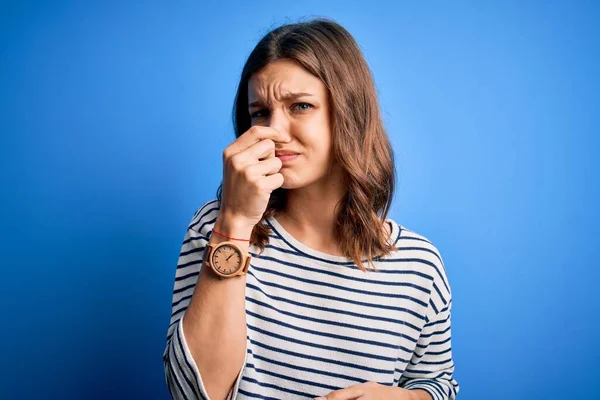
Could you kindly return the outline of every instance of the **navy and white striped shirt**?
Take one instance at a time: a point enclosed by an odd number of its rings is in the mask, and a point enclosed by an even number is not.
[[[266,222],[272,230],[267,247],[259,257],[257,247],[250,245],[251,263],[247,277],[246,290],[247,352],[244,365],[230,394],[230,398],[289,399],[310,399],[327,394],[331,391],[370,381],[412,389],[425,389],[435,400],[454,399],[460,387],[453,378],[454,366],[451,349],[451,292],[440,253],[428,239],[388,219],[395,251],[375,261],[377,271],[363,272],[348,258],[322,253],[306,246],[292,237],[273,217]],[[167,384],[174,399],[208,399],[202,378],[187,346],[181,323],[196,284],[204,250],[219,212],[217,200],[211,200],[197,210],[187,230],[176,269],[171,319],[163,358]]]

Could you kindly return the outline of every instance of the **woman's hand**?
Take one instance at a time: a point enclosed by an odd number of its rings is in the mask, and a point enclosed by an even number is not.
[[[334,391],[323,397],[318,397],[314,400],[418,400],[425,399],[430,400],[431,398],[425,391],[413,391],[404,389],[399,387],[383,385],[375,382],[367,382],[365,383],[356,385],[343,389]]]
[[[283,175],[279,172],[282,166],[282,161],[274,155],[275,142],[289,142],[289,137],[284,135],[274,128],[262,126],[253,126],[227,147],[223,153],[223,192],[221,210],[224,217],[232,219],[250,230],[260,221],[267,207],[272,191],[282,186],[284,181]]]

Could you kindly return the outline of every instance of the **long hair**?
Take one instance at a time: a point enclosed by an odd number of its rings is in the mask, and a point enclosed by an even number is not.
[[[389,242],[384,227],[394,192],[395,174],[393,151],[381,118],[376,90],[371,72],[357,43],[348,31],[336,22],[328,19],[318,18],[309,21],[283,25],[267,33],[259,42],[248,57],[242,72],[233,109],[233,121],[237,139],[251,127],[251,118],[248,111],[248,82],[251,76],[276,60],[285,59],[294,60],[324,83],[329,93],[332,129],[334,161],[341,166],[348,191],[336,207],[336,221],[334,232],[342,252],[362,270],[367,271],[362,262],[364,256],[371,266],[374,258],[384,256],[394,250],[394,246]],[[270,230],[265,220],[283,210],[287,200],[287,189],[280,188],[272,191],[267,208],[260,222],[254,227],[250,241],[262,251],[268,242]],[[222,193],[222,182],[217,191],[217,196],[220,206]]]

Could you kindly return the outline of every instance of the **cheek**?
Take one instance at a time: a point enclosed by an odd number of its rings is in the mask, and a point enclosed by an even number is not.
[[[333,147],[330,133],[325,129],[320,126],[316,126],[309,130],[311,131],[306,131],[299,139],[302,143],[308,155],[316,161],[319,159],[328,158],[332,151]]]
[[[321,137],[316,140],[314,145],[311,149],[312,154],[311,154],[313,162],[323,165],[328,163],[332,157],[333,153],[333,147],[331,142],[324,138]]]

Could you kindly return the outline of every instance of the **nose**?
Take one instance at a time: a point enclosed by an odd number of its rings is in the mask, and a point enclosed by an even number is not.
[[[267,126],[274,128],[281,132],[284,137],[289,140],[290,138],[290,126],[289,121],[287,117],[283,111],[279,110],[275,110],[270,113],[267,123]]]

